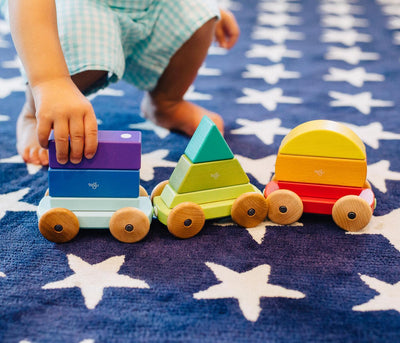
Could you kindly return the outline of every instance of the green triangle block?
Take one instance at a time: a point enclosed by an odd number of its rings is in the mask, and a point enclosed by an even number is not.
[[[220,132],[214,122],[206,116],[204,116],[186,148],[185,155],[194,163],[208,162],[220,160],[231,159],[234,157],[233,153]]]

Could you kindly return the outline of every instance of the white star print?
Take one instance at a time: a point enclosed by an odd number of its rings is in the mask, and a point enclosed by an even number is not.
[[[284,58],[301,58],[303,54],[299,51],[295,50],[290,50],[284,45],[276,45],[268,46],[257,44],[252,44],[250,50],[246,52],[246,57],[251,58],[266,58],[273,62],[280,62]]]
[[[4,194],[0,194],[0,220],[4,217],[7,211],[14,212],[18,212],[27,211],[31,212],[36,211],[37,207],[31,204],[20,201],[24,196],[30,192],[30,188],[24,188],[17,191]]]
[[[135,124],[131,124],[130,123],[129,128],[136,130],[143,130],[154,131],[156,135],[162,139],[166,137],[170,134],[170,130],[164,128],[160,126],[156,125],[152,122],[148,120],[145,121],[140,123]]]
[[[268,25],[272,26],[277,27],[288,25],[299,25],[303,22],[302,21],[299,17],[293,16],[288,15],[284,13],[279,14],[260,13],[257,19],[259,24],[262,25]]]
[[[8,48],[10,47],[10,43],[1,36],[0,37],[0,48]]]
[[[366,81],[374,81],[381,82],[385,80],[385,78],[383,75],[375,73],[367,73],[364,67],[360,67],[349,70],[342,69],[331,67],[333,68],[329,68],[329,74],[322,77],[326,81],[345,81],[356,87],[362,87]]]
[[[396,30],[400,29],[400,17],[389,17],[387,23],[387,28],[391,30]]]
[[[388,101],[373,99],[371,92],[364,92],[352,95],[353,94],[339,93],[341,92],[330,91],[328,95],[337,100],[329,102],[332,107],[348,107],[346,106],[354,107],[362,113],[366,115],[370,114],[371,110],[371,107],[391,107],[395,105],[392,101]]]
[[[345,3],[325,3],[320,6],[320,10],[322,13],[329,14],[343,15],[354,14],[361,14],[364,12],[363,7],[359,6],[352,5]]]
[[[6,274],[2,272],[0,272],[0,277],[6,277]]]
[[[287,40],[300,40],[304,39],[304,34],[299,32],[292,32],[285,27],[277,28],[273,28],[257,27],[254,31],[252,35],[252,39],[261,40],[269,40],[275,43],[283,43]]]
[[[198,72],[198,75],[205,76],[219,76],[222,74],[220,69],[212,68],[208,68],[204,62],[203,64],[200,68]]]
[[[176,162],[167,161],[167,160],[163,159],[169,154],[169,150],[161,149],[146,154],[142,154],[141,160],[142,160],[140,172],[140,176],[142,180],[146,181],[150,181],[154,179],[154,173],[155,173],[154,169],[157,167],[169,167],[173,168],[176,166]]]
[[[270,180],[275,168],[276,155],[270,155],[260,159],[250,159],[246,157],[238,155],[235,155],[239,162],[243,167],[246,173],[251,174],[260,184],[265,185]]]
[[[397,32],[393,33],[393,44],[398,45],[400,45],[400,32]]]
[[[393,4],[395,5],[391,5],[383,6],[382,9],[383,14],[391,16],[400,16],[400,5],[398,4]]]
[[[241,9],[241,3],[235,1],[229,0],[218,0],[218,5],[219,7],[224,9],[228,9],[232,11],[236,11]]]
[[[366,144],[375,149],[379,149],[379,140],[400,140],[400,134],[386,131],[383,131],[383,125],[379,122],[374,122],[364,126],[359,126],[348,123],[343,123],[353,130],[362,140]]]
[[[386,180],[391,180],[400,181],[400,172],[389,171],[390,165],[390,161],[386,160],[382,160],[378,162],[368,166],[367,177],[370,182],[383,193],[387,193]]]
[[[369,23],[368,24],[368,20],[364,19],[357,18],[353,16],[349,15],[338,16],[336,15],[327,15],[322,17],[321,22],[322,22],[322,26],[329,27],[336,27],[341,29],[344,30],[352,29],[354,27],[368,27]]]
[[[330,60],[342,60],[347,63],[355,65],[363,61],[368,61],[379,60],[380,56],[378,53],[364,52],[357,46],[356,47],[346,48],[333,47],[329,47],[326,56],[325,54],[325,59]]]
[[[200,93],[195,91],[195,89],[193,85],[191,85],[188,90],[184,96],[184,99],[189,101],[202,100],[212,100],[212,96],[213,95]]]
[[[208,52],[209,55],[226,55],[228,51],[227,50],[227,49],[219,47],[219,46],[212,44],[209,49]]]
[[[400,209],[396,209],[391,212],[385,215],[381,216],[372,216],[372,217],[369,223],[365,228],[360,231],[356,232],[346,232],[346,234],[357,235],[362,235],[367,234],[374,235],[379,234],[386,238],[395,249],[400,252],[400,236],[399,232],[400,214]]]
[[[19,69],[22,65],[20,60],[17,55],[14,59],[15,60],[5,61],[1,63],[1,67],[7,69]]]
[[[296,222],[289,225],[282,225],[274,223],[268,220],[266,220],[255,227],[246,229],[249,234],[250,234],[254,241],[261,245],[264,240],[265,235],[267,231],[267,227],[271,226],[275,227],[282,226],[292,227],[303,226],[303,224],[299,222]]]
[[[394,310],[400,313],[400,281],[394,284],[390,284],[370,276],[366,275],[360,275],[361,280],[372,289],[379,293],[379,294],[367,302],[353,307],[353,311],[359,311],[363,312],[370,311],[383,311]]]
[[[321,37],[321,41],[327,43],[341,43],[348,46],[352,46],[359,42],[371,42],[372,38],[369,34],[361,34],[354,30],[336,30],[330,29],[328,30],[324,30]]]
[[[16,77],[12,78],[4,79],[0,78],[0,98],[5,98],[11,94],[13,92],[25,92],[26,88],[24,81],[22,77]]]
[[[0,159],[0,163],[10,163],[21,164],[25,164],[29,175],[34,175],[40,171],[43,167],[42,166],[29,163],[25,163],[20,155],[15,155],[13,156],[8,158]]]
[[[253,121],[246,119],[239,118],[235,121],[243,127],[231,131],[232,134],[247,135],[254,135],[258,137],[265,145],[269,145],[273,144],[275,135],[281,135],[285,136],[291,130],[287,128],[281,127],[281,121],[279,118],[269,119],[262,121]]]
[[[10,117],[9,116],[0,114],[0,121],[9,121],[10,119]]]
[[[262,78],[266,82],[270,84],[274,84],[278,83],[280,79],[291,79],[300,77],[300,73],[298,72],[289,71],[285,70],[284,64],[277,64],[268,66],[255,65],[251,64],[246,66],[248,72],[245,72],[241,75],[245,78]]]
[[[286,2],[281,2],[275,1],[277,2],[263,2],[259,4],[259,10],[264,11],[275,13],[298,12],[302,11],[302,6],[299,4],[290,3]]]
[[[0,35],[6,35],[10,33],[10,29],[9,26],[5,20],[1,19],[0,20]]]
[[[261,104],[265,108],[270,111],[274,111],[277,107],[277,103],[294,104],[302,104],[302,99],[300,98],[284,96],[282,88],[275,88],[265,91],[261,91],[254,89],[248,88],[244,88],[243,92],[246,96],[236,99],[236,102],[240,104]]]
[[[213,272],[216,278],[222,282],[207,289],[194,294],[194,299],[221,299],[232,298],[237,299],[240,308],[243,314],[246,319],[253,322],[257,321],[261,312],[260,301],[261,297],[280,297],[296,299],[300,299],[305,297],[304,293],[268,283],[271,267],[266,264],[258,266],[249,271],[241,273],[232,270],[224,266],[209,262],[205,263]]]
[[[122,97],[125,95],[125,92],[122,90],[115,89],[108,87],[103,89],[102,89],[97,92],[90,95],[88,97],[89,100],[92,101],[97,97],[102,96]]]
[[[141,280],[132,278],[126,275],[117,274],[125,260],[125,256],[118,256],[112,257],[102,262],[92,265],[84,261],[80,258],[72,254],[67,255],[70,268],[74,271],[74,274],[63,280],[49,283],[43,286],[42,289],[60,289],[77,287],[81,289],[82,294],[85,300],[85,304],[88,309],[94,309],[103,297],[104,288],[113,287],[122,288],[120,287],[137,288],[150,288],[148,284]]]

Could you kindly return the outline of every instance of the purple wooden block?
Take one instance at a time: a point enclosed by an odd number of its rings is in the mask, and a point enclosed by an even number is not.
[[[95,156],[91,159],[87,159],[83,157],[82,161],[78,164],[73,164],[70,161],[63,165],[58,163],[56,159],[55,142],[54,137],[52,132],[49,141],[49,164],[51,168],[58,169],[104,169],[135,170],[139,170],[141,166],[141,131],[104,131],[100,130],[98,133],[98,148]]]

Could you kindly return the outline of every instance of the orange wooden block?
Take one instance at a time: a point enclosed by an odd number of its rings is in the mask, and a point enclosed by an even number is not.
[[[286,181],[335,185],[342,186],[362,187],[365,183],[367,172],[367,165],[366,160],[359,160],[343,159],[319,157],[302,156],[278,154],[275,169],[275,179],[279,181]]]

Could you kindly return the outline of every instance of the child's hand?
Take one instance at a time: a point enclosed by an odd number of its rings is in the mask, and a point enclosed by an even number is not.
[[[86,158],[92,158],[97,150],[97,123],[94,111],[91,104],[79,90],[68,76],[56,79],[47,81],[37,84],[32,87],[32,92],[35,102],[37,122],[37,132],[40,145],[44,148],[48,148],[48,140],[51,130],[54,129],[54,133],[56,149],[56,155],[58,163],[65,164],[68,160],[69,146],[70,144],[70,154],[69,158],[72,163],[78,163],[81,161],[83,152]]]
[[[240,30],[236,20],[234,16],[230,11],[220,10],[221,16],[220,20],[216,23],[215,36],[218,43],[221,47],[228,49],[232,48],[236,43],[240,34]]]

